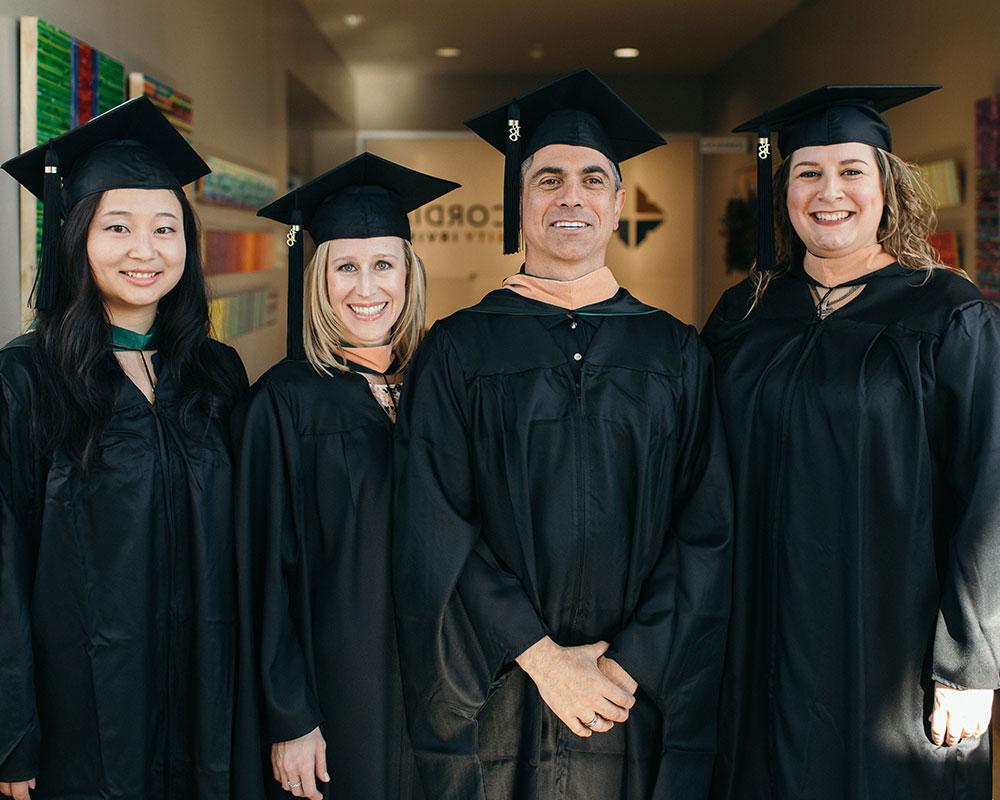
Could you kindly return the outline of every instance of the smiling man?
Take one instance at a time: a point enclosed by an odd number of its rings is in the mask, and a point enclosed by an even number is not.
[[[665,142],[591,72],[581,70],[466,123],[505,155],[505,251],[515,252],[523,231],[526,258],[522,270],[477,304],[435,325],[410,368],[397,426],[400,473],[393,566],[408,722],[427,796],[501,800],[705,797],[714,757],[715,715],[730,598],[730,482],[708,358],[693,328],[633,298],[614,278],[605,257],[625,200],[618,163]]]

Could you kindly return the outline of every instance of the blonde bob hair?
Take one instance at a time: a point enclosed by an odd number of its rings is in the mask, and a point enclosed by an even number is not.
[[[346,332],[329,299],[327,283],[330,243],[322,242],[304,271],[303,324],[303,340],[306,357],[315,370],[321,374],[332,375],[332,369],[343,372],[348,370],[343,347],[352,346],[346,337]],[[407,240],[402,239],[406,273],[404,306],[390,333],[390,345],[400,371],[407,366],[422,338],[425,321],[426,276],[424,265]]]
[[[933,194],[917,165],[908,163],[882,148],[873,147],[882,184],[884,207],[876,239],[900,265],[915,272],[925,272],[925,282],[934,270],[943,268],[966,274],[941,264],[939,255],[926,238],[936,227]],[[804,257],[806,248],[793,228],[787,206],[787,197],[792,160],[790,156],[782,162],[774,176],[774,219],[778,270],[759,270],[756,263],[751,267],[750,276],[754,291],[750,312],[755,307],[772,279],[785,272],[793,261]]]

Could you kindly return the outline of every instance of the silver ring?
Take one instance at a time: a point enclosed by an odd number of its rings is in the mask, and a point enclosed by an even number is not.
[[[594,717],[589,723],[585,723],[585,727],[592,729],[597,724],[600,719],[599,715],[595,713]]]
[[[293,789],[301,787],[301,782],[288,782],[287,786],[291,789]]]

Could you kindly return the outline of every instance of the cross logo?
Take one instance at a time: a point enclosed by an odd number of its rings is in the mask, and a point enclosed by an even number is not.
[[[619,222],[618,235],[622,242],[629,247],[638,247],[644,240],[648,234],[657,228],[664,222],[666,215],[662,208],[652,201],[640,186],[636,185],[634,193],[628,192],[629,197],[634,195],[633,208],[632,212],[623,215]]]

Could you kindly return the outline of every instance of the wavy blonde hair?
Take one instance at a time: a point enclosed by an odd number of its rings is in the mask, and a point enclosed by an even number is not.
[[[303,326],[303,343],[307,359],[316,371],[322,374],[332,375],[331,368],[343,372],[348,370],[343,348],[350,345],[343,325],[329,300],[327,282],[330,242],[322,242],[304,271]],[[423,335],[425,321],[426,275],[423,263],[407,240],[403,239],[404,263],[406,271],[404,307],[391,330],[389,343],[401,371],[408,365]]]
[[[884,207],[876,239],[905,269],[926,272],[924,281],[928,280],[935,269],[947,269],[968,277],[964,271],[941,265],[939,254],[926,238],[935,230],[937,222],[932,192],[918,166],[907,162],[881,148],[873,147],[882,184]],[[787,206],[787,193],[790,179],[791,157],[782,162],[774,176],[774,212],[777,262],[780,266],[774,270],[759,270],[755,261],[749,272],[754,292],[748,315],[758,303],[772,279],[786,272],[791,262],[804,256],[806,249],[792,225]]]

